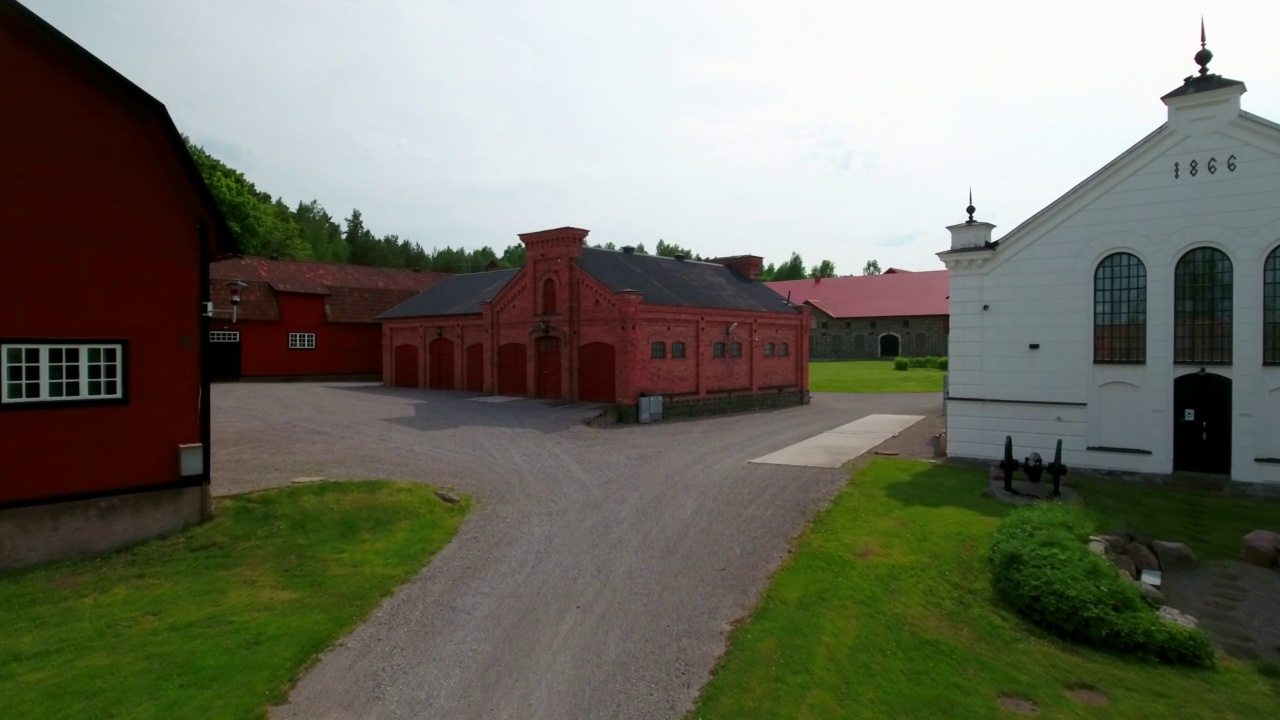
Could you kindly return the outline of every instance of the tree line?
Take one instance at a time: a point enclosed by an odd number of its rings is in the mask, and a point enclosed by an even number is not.
[[[251,255],[396,268],[413,268],[448,273],[480,272],[492,266],[502,269],[524,267],[526,250],[520,242],[507,246],[500,254],[489,245],[473,250],[448,246],[427,251],[420,244],[392,233],[379,237],[369,230],[359,209],[354,207],[341,224],[315,199],[291,207],[281,198],[260,190],[241,173],[183,137],[194,160],[244,254]],[[794,251],[786,262],[763,266],[760,279],[766,281],[837,277],[834,262],[826,259],[807,269],[800,254]],[[680,255],[699,261],[704,257],[682,246],[659,239],[653,254],[669,257]],[[881,268],[873,259],[864,266],[863,275],[879,274]],[[590,246],[610,250],[619,249],[611,242]],[[648,254],[643,244],[638,244],[634,252]]]

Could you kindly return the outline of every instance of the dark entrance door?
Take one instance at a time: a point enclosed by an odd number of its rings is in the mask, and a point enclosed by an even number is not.
[[[886,334],[881,336],[879,341],[880,347],[880,356],[894,358],[898,357],[900,353],[900,344],[899,339],[896,335]]]
[[[419,388],[419,354],[417,346],[410,344],[403,344],[395,347],[393,351],[393,382],[396,387]]]
[[[498,350],[498,363],[497,394],[505,396],[527,396],[527,358],[526,345],[519,343],[509,343],[500,346]]]
[[[578,389],[579,397],[582,401],[611,403],[616,402],[615,383],[615,346],[605,343],[588,343],[579,349]]]
[[[209,335],[210,341],[208,345],[210,377],[212,381],[225,381],[238,380],[241,375],[241,352],[240,333],[236,331],[211,331]]]
[[[561,344],[559,338],[551,337],[542,337],[535,340],[535,351],[536,385],[537,397],[549,399],[559,399],[561,395]]]
[[[465,390],[473,392],[483,392],[483,345],[478,343],[467,347],[465,353]]]
[[[1174,469],[1208,473],[1229,474],[1231,469],[1231,404],[1232,382],[1230,378],[1203,371],[1177,377],[1174,383]]]
[[[452,340],[443,338],[436,338],[429,343],[429,389],[436,389],[451,390],[455,389],[454,380],[454,344]]]

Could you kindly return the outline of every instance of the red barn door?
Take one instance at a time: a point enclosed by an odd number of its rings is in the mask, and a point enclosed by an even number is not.
[[[537,338],[535,345],[536,356],[537,398],[559,399],[561,395],[561,344],[559,338],[551,337]]]
[[[582,401],[612,403],[616,401],[615,382],[615,347],[606,343],[588,343],[579,349],[579,367],[578,378],[579,396]]]
[[[467,346],[465,356],[465,390],[473,392],[483,392],[483,345],[478,343]]]
[[[523,396],[527,395],[526,345],[519,343],[508,343],[500,346],[498,350],[498,365],[497,394],[507,396]]]
[[[419,354],[417,346],[409,344],[403,344],[395,347],[393,353],[393,383],[395,387],[419,388]]]
[[[454,344],[452,340],[444,338],[438,338],[431,341],[429,345],[429,389],[455,390],[454,379]]]

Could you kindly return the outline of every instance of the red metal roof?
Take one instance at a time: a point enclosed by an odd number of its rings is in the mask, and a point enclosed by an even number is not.
[[[292,260],[275,260],[259,257],[236,257],[212,263],[210,269],[211,298],[218,308],[229,308],[229,290],[225,282],[238,279],[247,284],[241,293],[241,303],[236,314],[242,320],[275,321],[281,319],[275,293],[299,293],[325,296],[326,317],[331,322],[374,322],[377,315],[442,281],[450,275],[435,272]]]
[[[807,302],[836,318],[887,317],[949,315],[949,274],[947,270],[912,272],[898,270],[892,273],[868,276],[781,281],[765,283],[772,289],[796,304]]]

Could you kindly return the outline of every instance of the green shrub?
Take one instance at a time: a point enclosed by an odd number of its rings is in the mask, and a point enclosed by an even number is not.
[[[993,574],[993,585],[998,595],[1028,620],[1067,640],[1163,662],[1209,667],[1214,665],[1214,650],[1203,632],[1182,628],[1159,618],[1142,597],[1137,585],[1121,577],[1107,559],[1089,550],[1086,543],[1093,527],[1081,509],[1060,503],[1042,503],[1012,512],[996,530],[989,558]]]
[[[908,370],[909,366],[909,362],[907,358],[899,357],[894,360],[894,369],[898,371],[904,371]]]
[[[947,371],[949,362],[948,357],[943,357],[937,358],[937,368],[943,371]]]

